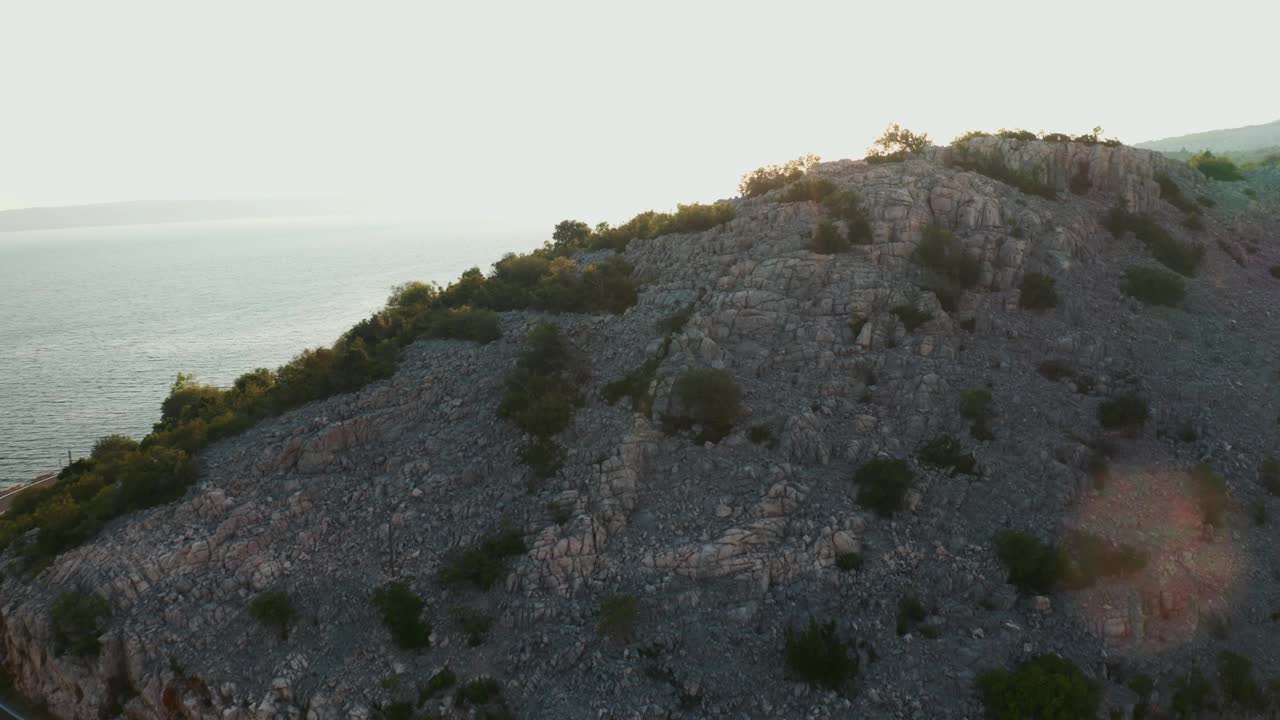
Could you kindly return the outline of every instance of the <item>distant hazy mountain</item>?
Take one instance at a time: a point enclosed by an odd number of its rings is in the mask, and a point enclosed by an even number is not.
[[[354,209],[354,204],[345,200],[308,198],[285,200],[140,201],[71,206],[29,208],[0,211],[0,232],[94,226],[142,224],[218,220],[335,215],[350,214]]]
[[[1244,152],[1280,146],[1280,120],[1265,124],[1209,131],[1151,141],[1137,144],[1136,147],[1163,152],[1174,153],[1184,150],[1191,152],[1208,150],[1218,154],[1232,152]]]

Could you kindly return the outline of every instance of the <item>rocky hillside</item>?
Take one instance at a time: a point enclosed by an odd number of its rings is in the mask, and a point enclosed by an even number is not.
[[[1280,455],[1280,196],[1244,183],[1218,183],[1152,152],[1121,147],[980,137],[967,142],[965,166],[997,167],[1047,192],[1035,196],[958,165],[957,149],[933,148],[899,163],[820,163],[808,175],[862,195],[871,241],[831,255],[811,251],[813,234],[828,214],[818,202],[781,202],[785,189],[737,201],[735,219],[705,232],[632,241],[624,253],[642,284],[638,303],[621,315],[503,313],[501,339],[484,345],[442,339],[415,343],[392,379],[279,416],[203,452],[201,481],[176,503],[123,518],[27,580],[6,569],[0,604],[0,661],[21,690],[63,717],[220,718],[518,717],[523,718],[975,718],[984,715],[976,678],[1050,652],[1070,660],[1099,688],[1102,714],[1168,707],[1194,667],[1216,684],[1222,649],[1250,659],[1259,685],[1280,674],[1280,566],[1273,552],[1268,455]],[[508,375],[538,322],[555,323],[580,363],[583,403],[558,441],[569,450],[561,471],[541,481],[518,459],[523,434],[497,414]],[[1117,205],[1205,253],[1176,306],[1149,305],[1122,290],[1131,267],[1161,267],[1144,242],[1101,224]],[[1062,547],[1095,546],[1143,558],[1080,583],[1012,582],[994,539],[1010,529]],[[665,432],[663,418],[683,412],[675,382],[689,368],[725,369],[742,391],[733,431],[717,442],[695,442],[696,428]],[[788,629],[805,627],[830,622],[858,669],[836,692],[801,681],[785,660]],[[103,596],[111,609],[97,656],[56,655],[49,608],[69,588]],[[394,579],[422,598],[430,648],[399,650],[370,596]],[[914,259],[921,244],[942,236],[979,261],[976,282],[956,290]],[[911,478],[898,510],[882,513],[854,474],[877,460],[903,460]],[[252,617],[253,598],[283,590],[293,603],[286,639]],[[440,583],[440,571],[465,556],[496,572],[493,585]],[[645,402],[605,402],[603,388],[647,364]],[[495,540],[499,536],[524,542],[504,563]],[[1169,184],[1197,205],[1193,213],[1170,204]],[[1206,490],[1225,480],[1225,514]],[[1045,302],[1041,275],[1051,277],[1056,303]]]

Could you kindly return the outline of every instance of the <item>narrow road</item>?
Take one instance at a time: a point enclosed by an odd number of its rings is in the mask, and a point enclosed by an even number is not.
[[[0,720],[26,720],[23,716],[2,702],[0,702]]]

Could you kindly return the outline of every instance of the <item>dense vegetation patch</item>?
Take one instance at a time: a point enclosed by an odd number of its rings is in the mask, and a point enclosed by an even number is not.
[[[891,313],[901,321],[908,333],[912,332],[921,325],[933,318],[930,314],[910,304],[897,305],[891,309]]]
[[[1148,249],[1154,258],[1181,275],[1192,276],[1203,259],[1205,252],[1203,245],[1179,241],[1174,238],[1149,215],[1130,213],[1119,207],[1114,207],[1103,220],[1104,225],[1117,240],[1127,232],[1132,232]]]
[[[997,556],[1004,565],[1008,573],[1008,582],[1027,594],[1050,594],[1068,570],[1064,556],[1054,547],[1029,534],[1014,530],[1004,530],[995,537]]]
[[[1205,712],[1213,708],[1216,704],[1213,686],[1198,668],[1193,668],[1190,672],[1184,676],[1176,678],[1171,682],[1171,707],[1174,717],[1181,718],[1201,718]]]
[[[1185,282],[1177,275],[1154,268],[1132,267],[1125,271],[1121,288],[1124,293],[1146,304],[1173,307],[1180,305],[1185,298]]]
[[[977,686],[991,720],[1024,720],[1032,718],[1043,720],[1072,720],[1095,717],[1102,697],[1101,687],[1089,678],[1072,662],[1056,655],[1044,654],[1020,664],[1015,670],[995,669],[982,673],[977,680]]]
[[[559,471],[564,455],[563,451],[551,438],[568,427],[575,407],[582,402],[578,389],[577,364],[567,344],[560,335],[558,327],[547,322],[533,327],[528,336],[525,349],[507,380],[505,395],[498,408],[498,415],[508,419],[533,438],[520,450],[521,459],[541,478],[547,478]]]
[[[1047,275],[1035,272],[1029,272],[1024,274],[1022,282],[1019,303],[1021,308],[1039,310],[1055,307],[1058,302],[1054,279]]]
[[[862,554],[858,552],[848,552],[837,555],[835,559],[835,566],[842,571],[849,572],[861,569],[864,563],[864,558]]]
[[[275,630],[282,640],[287,639],[289,626],[294,618],[295,613],[289,593],[282,591],[277,591],[256,596],[249,606],[249,614],[258,622]]]
[[[615,641],[623,643],[630,642],[634,635],[635,625],[638,609],[638,600],[634,595],[609,595],[600,600],[600,618],[597,628],[598,633]]]
[[[395,644],[402,649],[419,649],[428,647],[430,643],[431,626],[422,621],[421,614],[424,603],[403,581],[393,581],[375,589],[372,595],[372,602],[381,615],[382,622],[390,633]]]
[[[698,426],[701,430],[697,438],[699,442],[717,442],[730,432],[739,413],[742,391],[727,371],[721,369],[695,368],[687,371],[677,378],[672,389],[672,394],[683,410],[683,414],[666,416],[663,421],[669,430],[676,431]]]
[[[49,609],[50,628],[55,655],[69,654],[83,658],[96,658],[101,650],[100,637],[105,629],[105,623],[111,613],[110,606],[102,596],[78,591],[68,591],[61,593]]]
[[[601,223],[584,236],[580,228],[586,224],[578,221],[569,221],[576,230],[567,234],[563,242],[550,248],[549,253],[553,255],[570,255],[580,250],[599,250],[610,249],[621,252],[634,240],[649,240],[669,234],[702,232],[732,220],[736,213],[736,206],[729,201],[709,204],[695,203],[678,205],[675,213],[645,211],[616,227]]]
[[[1219,667],[1218,678],[1223,697],[1230,708],[1253,713],[1261,713],[1268,705],[1267,697],[1253,676],[1253,663],[1248,658],[1229,651],[1224,650],[1219,653]]]
[[[830,217],[843,223],[845,230],[844,239],[847,245],[863,245],[870,244],[872,240],[872,230],[869,218],[861,196],[856,191],[849,190],[831,193],[823,200],[823,209]]]
[[[1209,178],[1222,181],[1241,181],[1246,179],[1234,162],[1228,158],[1217,156],[1207,150],[1190,158],[1189,164]]]
[[[936,273],[949,284],[961,288],[973,288],[980,278],[981,265],[977,259],[965,253],[949,230],[935,223],[930,225],[925,229],[924,236],[913,252],[913,260]]]
[[[817,254],[835,254],[847,251],[851,245],[835,223],[823,220],[818,224],[813,235],[811,249]]]
[[[808,626],[803,628],[789,627],[784,630],[786,668],[790,675],[813,686],[831,690],[839,690],[857,673],[858,661],[856,655],[850,656],[848,645],[838,638],[834,621],[821,624],[810,618]]]
[[[1134,392],[1123,395],[1103,402],[1099,405],[1098,414],[1100,424],[1106,429],[1120,429],[1135,430],[1141,427],[1149,417],[1149,410],[1147,400]]]
[[[472,546],[455,552],[448,557],[439,574],[440,581],[447,585],[457,585],[470,584],[482,590],[488,590],[503,576],[508,558],[524,554],[528,549],[519,530],[505,527],[495,533],[482,537]]]
[[[914,481],[914,474],[905,461],[886,458],[877,458],[862,464],[855,473],[854,482],[858,487],[857,502],[884,517],[888,517],[903,508],[907,492]]]
[[[818,156],[810,154],[779,165],[764,166],[744,175],[741,179],[739,186],[739,192],[745,198],[755,197],[776,189],[783,187],[800,179],[821,160]]]

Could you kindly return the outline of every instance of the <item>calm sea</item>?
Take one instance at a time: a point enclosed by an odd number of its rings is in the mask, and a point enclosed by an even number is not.
[[[193,372],[203,381],[224,385],[253,367],[276,367],[306,348],[331,343],[343,331],[381,306],[392,286],[410,280],[448,282],[473,265],[486,269],[503,251],[531,249],[540,242],[537,231],[450,230],[413,223],[323,219],[215,222],[0,233],[0,487],[62,467],[68,455],[84,456],[98,437],[116,432],[140,437],[148,431],[177,372]]]

